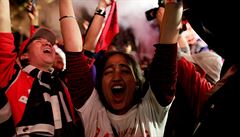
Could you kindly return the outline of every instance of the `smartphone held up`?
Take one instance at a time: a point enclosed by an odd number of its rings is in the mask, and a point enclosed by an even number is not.
[[[146,19],[149,21],[150,21],[156,18],[156,15],[159,8],[160,7],[164,7],[164,1],[162,0],[158,0],[158,5],[159,7],[157,7],[150,9],[145,12]]]
[[[37,0],[30,0],[28,3],[27,7],[26,8],[27,11],[29,12],[33,12],[34,6],[36,6]]]

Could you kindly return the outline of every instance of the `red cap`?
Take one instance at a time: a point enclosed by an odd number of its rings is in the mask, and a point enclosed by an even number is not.
[[[54,33],[54,32],[47,28],[42,27],[36,30],[36,31],[31,38],[26,39],[21,45],[19,51],[19,55],[20,55],[25,52],[25,50],[32,41],[37,39],[39,38],[43,38],[47,40],[53,45],[54,45],[56,41],[56,37]]]

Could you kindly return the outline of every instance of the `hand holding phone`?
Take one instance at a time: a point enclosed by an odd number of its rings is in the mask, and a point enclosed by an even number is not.
[[[158,8],[155,8],[151,9],[145,12],[146,19],[149,21],[150,21],[156,18],[156,13],[157,15]]]
[[[36,1],[38,0],[33,0],[29,1],[27,6],[26,9],[28,12],[33,12],[35,5],[36,7]]]

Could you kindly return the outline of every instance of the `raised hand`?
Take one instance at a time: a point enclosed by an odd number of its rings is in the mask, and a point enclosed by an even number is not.
[[[100,0],[98,4],[98,7],[104,7],[105,8],[112,4],[113,1],[116,1],[114,0]]]
[[[29,1],[27,4],[26,8],[28,13],[28,16],[30,20],[32,26],[33,25],[38,26],[39,24],[39,11],[38,11],[36,3],[32,3],[32,1]]]

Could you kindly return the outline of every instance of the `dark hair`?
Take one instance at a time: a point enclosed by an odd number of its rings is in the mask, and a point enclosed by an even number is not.
[[[144,93],[143,89],[143,85],[145,81],[145,79],[141,70],[140,66],[136,60],[132,57],[132,55],[119,51],[109,51],[111,52],[106,52],[101,55],[103,56],[98,57],[95,62],[96,68],[96,88],[99,94],[101,100],[106,107],[107,105],[106,101],[103,95],[102,88],[102,81],[104,68],[109,58],[115,55],[121,55],[127,61],[130,66],[132,66],[134,73],[135,76],[137,81],[137,86],[135,94],[136,94],[135,99],[135,103],[138,103],[141,99]]]

